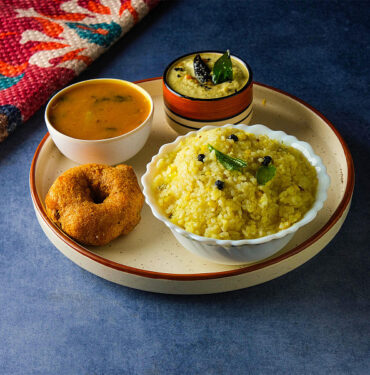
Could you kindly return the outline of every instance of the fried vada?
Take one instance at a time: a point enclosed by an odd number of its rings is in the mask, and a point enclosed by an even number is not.
[[[68,235],[82,244],[99,246],[104,245],[121,235],[129,234],[140,221],[140,213],[144,202],[144,198],[139,186],[135,173],[132,167],[122,164],[115,167],[98,164],[85,164],[68,170],[58,177],[49,190],[45,199],[46,211],[49,218]]]

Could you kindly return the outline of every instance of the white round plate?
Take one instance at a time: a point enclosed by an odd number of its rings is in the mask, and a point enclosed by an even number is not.
[[[337,233],[344,221],[349,209],[354,186],[354,172],[352,159],[349,150],[338,132],[328,120],[313,108],[294,97],[271,87],[254,82],[254,113],[251,124],[258,123],[263,124],[274,130],[281,130],[311,144],[316,154],[320,156],[327,168],[331,183],[326,203],[313,222],[300,229],[286,247],[272,257],[261,261],[240,266],[230,266],[211,263],[190,253],[179,244],[167,227],[153,216],[148,206],[144,204],[141,222],[129,235],[121,237],[102,247],[82,246],[67,236],[48,219],[43,204],[46,195],[54,180],[62,173],[76,164],[62,155],[58,150],[47,133],[35,152],[30,172],[30,183],[31,195],[37,218],[43,230],[52,243],[66,256],[81,267],[103,278],[125,286],[152,292],[176,294],[202,294],[222,292],[240,289],[268,281],[295,269],[321,251]],[[133,166],[139,180],[145,171],[146,165],[157,152],[161,145],[172,141],[178,136],[166,123],[162,97],[162,78],[155,78],[138,82],[153,98],[155,109],[152,132],[148,141],[141,152],[125,163]]]

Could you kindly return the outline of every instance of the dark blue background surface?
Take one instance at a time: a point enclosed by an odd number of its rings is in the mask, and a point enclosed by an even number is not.
[[[132,81],[161,75],[165,65],[179,55],[195,50],[227,48],[248,61],[253,68],[255,80],[292,93],[314,106],[332,121],[348,143],[355,161],[356,185],[351,211],[340,232],[324,251],[303,266],[280,278],[253,288],[218,295],[200,296],[175,296],[146,293],[119,286],[103,280],[79,268],[56,250],[43,233],[34,215],[29,192],[28,177],[31,160],[36,148],[46,131],[42,109],[0,146],[0,374],[313,374],[368,374],[370,370],[369,325],[370,308],[369,303],[370,156],[369,105],[369,2],[257,1],[183,1],[163,2],[79,78],[116,77]]]

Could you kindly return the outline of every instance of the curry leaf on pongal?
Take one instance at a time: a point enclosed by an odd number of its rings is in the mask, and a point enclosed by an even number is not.
[[[208,148],[210,152],[214,151],[217,159],[227,170],[235,170],[239,171],[246,167],[248,165],[247,164],[244,160],[236,158],[231,157],[214,148],[214,147],[209,144],[208,143]]]
[[[275,166],[270,164],[271,165],[265,166],[261,166],[257,171],[256,177],[257,179],[258,184],[263,185],[264,185],[268,182],[275,176],[276,172],[276,168]]]

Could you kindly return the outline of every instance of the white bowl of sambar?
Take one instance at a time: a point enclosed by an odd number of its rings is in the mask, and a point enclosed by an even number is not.
[[[128,160],[141,150],[148,138],[151,128],[154,108],[151,96],[141,87],[131,82],[118,79],[93,79],[76,83],[65,88],[52,97],[47,105],[45,112],[45,121],[49,132],[58,149],[68,158],[80,164],[89,163],[96,163],[112,165]]]

